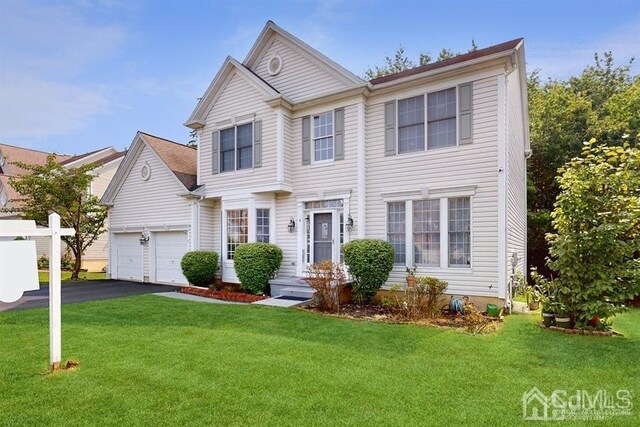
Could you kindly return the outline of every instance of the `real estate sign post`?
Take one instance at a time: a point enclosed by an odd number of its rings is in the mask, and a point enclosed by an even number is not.
[[[49,308],[50,330],[50,366],[52,370],[60,369],[61,357],[61,237],[75,234],[75,229],[60,227],[60,216],[53,212],[48,219],[49,228],[36,228],[35,221],[13,220],[6,220],[0,221],[0,301],[9,303],[19,300],[25,291],[39,289],[37,265],[37,257],[35,240],[15,240],[19,238],[42,236],[50,237],[49,266]]]

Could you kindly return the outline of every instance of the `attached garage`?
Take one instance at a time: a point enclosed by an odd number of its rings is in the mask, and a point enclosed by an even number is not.
[[[180,263],[185,253],[198,246],[197,220],[199,213],[200,194],[195,193],[198,188],[196,176],[196,149],[138,131],[138,133],[100,202],[109,207],[109,225],[111,244],[109,268],[109,278],[175,285],[184,285],[188,283],[182,273]]]
[[[181,284],[188,284],[187,280],[182,273],[180,263],[183,256],[189,250],[188,231],[166,231],[154,233],[155,258],[154,256],[155,272],[155,281],[160,283]]]
[[[112,255],[115,259],[115,278],[125,280],[143,281],[143,249],[139,241],[140,234],[136,233],[115,233],[113,237],[114,246]]]

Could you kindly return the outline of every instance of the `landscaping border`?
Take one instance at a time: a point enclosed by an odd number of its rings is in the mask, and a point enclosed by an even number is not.
[[[614,336],[623,336],[622,334],[612,330],[601,331],[584,329],[575,328],[571,329],[567,328],[563,328],[556,326],[545,326],[543,322],[539,322],[539,326],[544,329],[553,330],[551,331],[562,332],[568,334],[586,335],[597,336],[609,337]]]
[[[243,293],[226,291],[216,291],[204,288],[194,287],[181,287],[179,290],[180,293],[195,295],[204,297],[222,300],[246,303],[251,303],[262,300],[269,298],[263,295],[255,295]]]

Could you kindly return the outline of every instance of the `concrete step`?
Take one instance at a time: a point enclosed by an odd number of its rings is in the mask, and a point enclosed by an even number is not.
[[[308,287],[304,288],[305,287],[288,287],[280,289],[280,294],[276,296],[280,296],[303,297],[310,299],[312,298],[315,292],[312,288]]]
[[[288,308],[289,307],[294,307],[306,305],[310,303],[312,299],[303,299],[299,298],[295,299],[290,299],[286,296],[280,296],[278,297],[274,297],[267,299],[258,301],[253,303],[253,304],[269,306],[282,307]]]

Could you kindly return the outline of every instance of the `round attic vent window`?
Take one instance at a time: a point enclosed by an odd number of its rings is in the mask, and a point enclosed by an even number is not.
[[[0,194],[0,205],[5,206],[6,206],[8,202],[8,198],[7,194],[3,192],[4,193]]]
[[[146,162],[142,167],[140,171],[140,176],[143,181],[147,181],[150,177],[151,172],[150,167]]]
[[[274,76],[278,74],[281,70],[283,65],[283,61],[281,57],[279,55],[275,55],[269,60],[268,65],[268,71],[270,75]]]

